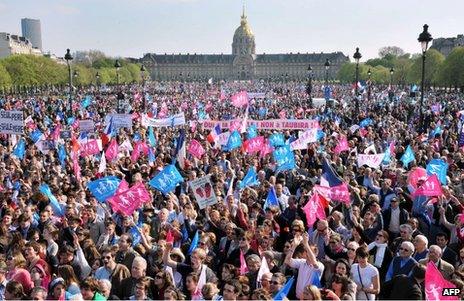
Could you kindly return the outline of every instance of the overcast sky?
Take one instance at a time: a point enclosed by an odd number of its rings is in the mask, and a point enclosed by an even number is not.
[[[232,35],[240,23],[243,0],[34,0],[0,0],[0,32],[21,34],[20,19],[24,17],[41,19],[43,49],[62,57],[67,49],[78,50],[98,49],[111,56],[140,57],[145,53],[231,53]],[[255,35],[256,53],[323,52],[341,51],[351,57],[358,46],[364,59],[376,57],[381,46],[398,46],[411,53],[419,52],[420,48],[417,38],[424,23],[430,24],[429,30],[434,38],[443,37],[453,37],[464,32],[463,0],[262,0],[246,0],[246,12],[249,23]]]

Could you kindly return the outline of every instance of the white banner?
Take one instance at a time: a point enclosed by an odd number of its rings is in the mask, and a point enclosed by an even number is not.
[[[23,117],[23,112],[21,111],[9,111],[1,110],[0,113],[0,133],[5,134],[15,134],[22,135],[23,133],[24,126]]]
[[[209,175],[204,177],[195,179],[195,180],[188,182],[193,191],[197,202],[200,208],[203,209],[208,206],[213,205],[217,203],[217,198],[215,194],[213,186],[210,180],[211,175]]]
[[[80,120],[79,123],[79,128],[80,132],[94,133],[95,131],[95,126],[94,121],[90,119],[85,119],[87,120]]]
[[[317,128],[313,128],[306,131],[300,134],[298,139],[291,143],[290,144],[292,150],[299,150],[306,149],[308,143],[312,143],[317,141],[317,134],[318,130]]]
[[[217,140],[220,145],[223,146],[227,145],[227,143],[231,133],[229,132],[225,132],[218,135],[218,140]]]
[[[113,128],[117,130],[117,129],[122,128],[132,129],[132,114],[109,114],[111,115],[106,115],[105,120],[105,127],[108,125],[112,117],[113,127]]]
[[[358,166],[359,167],[365,165],[366,165],[373,168],[378,168],[382,162],[385,156],[385,152],[380,154],[369,155],[365,154],[358,154],[357,160]]]
[[[186,121],[185,120],[185,116],[183,112],[174,115],[167,118],[157,119],[151,118],[144,114],[142,116],[142,126],[146,127],[150,126],[155,127],[167,127],[181,125],[185,125]]]
[[[262,92],[248,92],[248,97],[249,99],[253,98],[257,99],[255,98],[264,98],[266,97],[266,93]]]
[[[317,120],[302,119],[300,120],[275,119],[271,120],[247,120],[247,127],[253,124],[256,125],[257,129],[270,130],[306,130],[314,128],[319,128],[319,124]],[[198,121],[207,129],[213,129],[218,122],[221,126],[221,128],[229,128],[232,123],[236,121],[243,121],[241,120],[234,120],[220,121],[208,120]]]

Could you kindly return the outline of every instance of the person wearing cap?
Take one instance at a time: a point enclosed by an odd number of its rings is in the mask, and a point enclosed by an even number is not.
[[[4,300],[5,298],[4,299],[6,285],[8,282],[6,278],[6,275],[8,271],[8,268],[5,262],[6,261],[1,260],[0,263],[0,300]]]
[[[58,277],[51,281],[50,283],[48,292],[49,292],[48,300],[64,300],[65,298],[65,293],[66,291],[64,278]]]

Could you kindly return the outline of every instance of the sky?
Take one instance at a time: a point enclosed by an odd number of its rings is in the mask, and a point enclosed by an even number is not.
[[[244,2],[249,23],[255,36],[256,54],[323,52],[341,51],[352,58],[355,48],[359,47],[364,60],[377,57],[379,48],[386,46],[398,46],[410,53],[417,53],[421,50],[417,38],[426,22],[429,26],[429,31],[433,37],[453,37],[464,32],[464,20],[461,16],[464,9],[464,0],[261,0],[50,0],[0,0],[0,31],[21,35],[20,20],[25,17],[40,19],[42,28],[42,42],[44,51],[63,57],[68,47],[71,51],[97,49],[111,56],[140,58],[146,53],[183,53],[230,54],[233,34],[239,24]]]

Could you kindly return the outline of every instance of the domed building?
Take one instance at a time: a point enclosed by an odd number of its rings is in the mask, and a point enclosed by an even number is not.
[[[291,80],[305,80],[307,76],[307,66],[311,64],[314,79],[324,79],[325,75],[324,63],[329,59],[331,66],[329,70],[329,78],[334,79],[342,64],[350,60],[341,52],[321,53],[256,54],[255,37],[249,24],[244,8],[240,20],[240,26],[235,30],[232,43],[232,54],[166,54],[155,54],[149,53],[137,61],[147,66],[153,80],[164,80],[195,81],[212,79],[217,80],[259,80],[259,79],[280,81]]]

